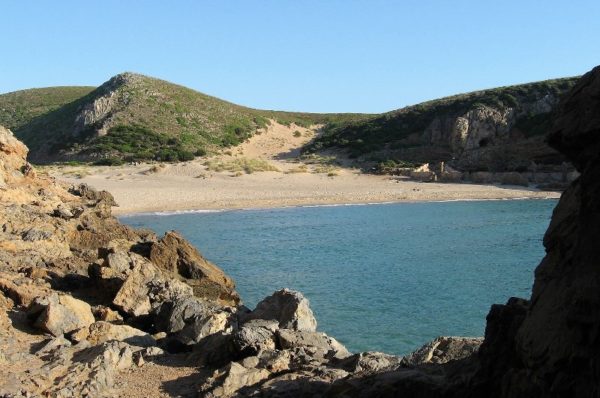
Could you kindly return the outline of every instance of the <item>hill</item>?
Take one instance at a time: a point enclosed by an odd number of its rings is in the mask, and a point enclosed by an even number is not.
[[[465,171],[523,171],[534,162],[538,165],[559,165],[565,159],[544,143],[544,137],[550,125],[551,116],[562,95],[574,85],[578,78],[566,78],[485,90],[430,101],[379,115],[355,114],[323,114],[259,110],[241,106],[165,81],[133,73],[121,73],[97,88],[85,87],[58,87],[27,90],[0,95],[0,123],[9,127],[31,148],[30,159],[38,163],[73,160],[107,163],[144,160],[181,161],[239,144],[263,129],[273,120],[288,126],[293,123],[303,127],[321,125],[321,134],[303,150],[313,152],[333,149],[335,154],[348,155],[366,169],[379,164],[380,170],[446,160],[457,169]]]
[[[31,149],[30,160],[42,163],[61,160],[97,161],[107,163],[125,160],[148,160],[152,159],[168,161],[187,160],[219,148],[237,145],[268,124],[274,119],[283,124],[308,125],[361,118],[361,115],[328,115],[255,110],[230,103],[169,82],[133,73],[123,73],[114,77],[96,89],[85,87],[63,87],[29,90],[0,95],[0,123],[10,127]]]
[[[472,171],[494,171],[521,170],[528,167],[532,161],[538,164],[560,164],[564,158],[544,143],[544,137],[550,127],[553,111],[563,94],[573,87],[578,78],[573,77],[492,89],[463,94],[423,103],[357,121],[331,122],[326,126],[322,135],[305,149],[310,152],[334,148],[343,149],[360,163],[380,163],[380,168],[418,164],[436,161],[449,161],[458,169]]]
[[[25,125],[35,118],[57,109],[90,93],[95,87],[51,87],[47,88],[39,88],[23,90],[0,95],[0,124],[10,129],[15,130]]]

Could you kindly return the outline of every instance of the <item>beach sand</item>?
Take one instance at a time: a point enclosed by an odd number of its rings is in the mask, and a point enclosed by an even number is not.
[[[207,159],[198,159],[189,162],[173,164],[143,164],[114,167],[102,166],[45,166],[41,171],[70,183],[86,183],[96,188],[111,192],[120,206],[112,210],[117,215],[138,213],[195,210],[286,207],[287,206],[422,201],[535,198],[558,198],[561,194],[522,187],[457,183],[423,183],[400,177],[382,176],[361,173],[359,169],[330,165],[328,157],[318,157],[310,159],[299,159],[299,147],[314,137],[315,131],[293,125],[288,127],[274,123],[268,129],[239,146],[208,159],[214,165],[210,168],[205,165]],[[279,171],[257,171],[250,174],[238,169],[215,171],[216,166],[232,166],[241,164],[246,160],[270,165]]]

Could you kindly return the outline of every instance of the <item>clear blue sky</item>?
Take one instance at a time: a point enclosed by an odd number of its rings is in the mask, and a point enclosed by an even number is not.
[[[98,85],[119,72],[133,71],[169,80],[233,102],[257,108],[328,112],[381,112],[443,96],[485,88],[581,74],[600,63],[600,1],[520,1],[413,0],[402,1],[352,0],[309,1],[295,0],[249,1],[111,1],[36,1],[0,0],[0,92],[56,85]]]

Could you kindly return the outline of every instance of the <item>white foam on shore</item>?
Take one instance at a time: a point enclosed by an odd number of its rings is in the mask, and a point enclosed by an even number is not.
[[[218,213],[228,211],[228,209],[193,209],[191,210],[181,210],[165,211],[149,212],[145,212],[126,214],[118,215],[119,218],[133,217],[138,216],[169,216],[176,215],[195,214],[214,213]]]
[[[387,205],[394,204],[436,203],[457,202],[472,202],[495,201],[532,200],[558,200],[558,198],[551,196],[545,197],[526,197],[504,198],[476,198],[472,199],[468,198],[456,199],[432,200],[402,200],[396,201],[374,202],[339,203],[304,205],[294,205],[270,207],[266,208],[259,207],[223,209],[204,209],[180,210],[133,213],[118,215],[118,218],[123,218],[141,216],[166,216],[192,214],[199,214],[220,213],[238,211],[265,211],[283,209],[306,208],[348,207],[353,206]]]

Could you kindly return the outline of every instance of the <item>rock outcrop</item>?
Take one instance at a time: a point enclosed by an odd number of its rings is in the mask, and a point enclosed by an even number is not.
[[[482,368],[472,384],[478,389],[490,391],[490,396],[515,397],[538,396],[569,396],[588,397],[597,396],[600,391],[600,316],[600,298],[598,291],[600,284],[600,272],[596,262],[600,252],[597,240],[600,235],[600,66],[582,77],[562,103],[548,142],[567,157],[577,168],[581,175],[562,196],[553,214],[552,220],[544,238],[546,255],[536,270],[532,296],[528,302],[512,300],[505,306],[495,306],[489,314],[485,340],[481,352]]]
[[[127,227],[111,216],[111,209],[116,203],[109,193],[96,191],[86,185],[72,186],[62,185],[50,178],[37,176],[33,168],[26,162],[27,148],[15,138],[9,130],[0,127],[0,294],[2,306],[0,324],[7,329],[7,341],[14,341],[20,329],[34,328],[56,336],[42,353],[31,347],[25,350],[41,353],[31,361],[41,361],[39,372],[49,369],[46,382],[21,377],[11,386],[0,384],[0,396],[9,391],[25,391],[30,394],[57,396],[104,396],[111,389],[114,373],[132,366],[132,354],[157,344],[157,339],[182,345],[193,344],[214,333],[226,331],[235,316],[239,299],[233,281],[214,265],[209,263],[180,235],[171,232],[160,240],[151,232]],[[37,346],[38,333],[17,338]],[[25,353],[14,352],[11,362],[20,355],[25,361]],[[1,341],[0,351],[5,352],[6,344]]]

